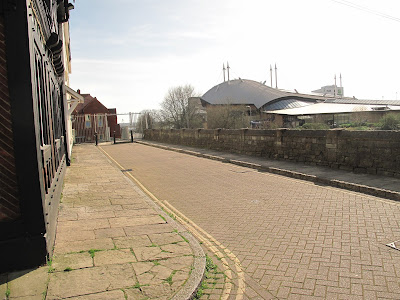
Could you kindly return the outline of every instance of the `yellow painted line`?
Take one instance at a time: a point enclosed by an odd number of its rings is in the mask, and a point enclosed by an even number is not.
[[[190,232],[196,236],[200,240],[218,257],[225,260],[224,265],[226,269],[224,272],[231,281],[232,277],[232,274],[230,270],[229,265],[225,259],[223,258],[224,256],[217,248],[213,246],[210,240],[217,245],[223,245],[205,231],[170,204],[166,200],[162,201],[160,200],[154,195],[129,172],[124,173],[131,178],[145,193],[163,208],[169,212],[173,213],[181,224],[188,228]],[[238,286],[236,298],[238,300],[242,300],[245,289],[245,282],[244,273],[242,270],[240,261],[232,252],[225,247],[223,247],[223,251],[233,260],[238,278]],[[227,299],[229,296],[233,285],[229,282],[224,285],[223,295],[221,299]],[[125,168],[114,159],[100,146],[97,147],[113,162],[122,170]]]

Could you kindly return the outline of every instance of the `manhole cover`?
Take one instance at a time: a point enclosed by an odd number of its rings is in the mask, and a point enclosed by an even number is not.
[[[391,243],[386,244],[386,246],[388,246],[389,247],[400,251],[400,239],[399,241],[395,241]]]

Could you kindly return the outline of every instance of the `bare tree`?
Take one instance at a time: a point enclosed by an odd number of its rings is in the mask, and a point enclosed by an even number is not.
[[[136,127],[137,131],[141,132],[145,129],[150,129],[163,128],[164,122],[163,124],[163,119],[160,111],[158,110],[143,110],[137,120],[136,125]]]
[[[194,87],[190,85],[183,86],[179,86],[175,87],[169,89],[161,105],[161,113],[165,121],[171,125],[169,126],[177,129],[184,128],[190,128],[195,118],[196,112],[196,108],[192,105],[188,101],[190,97],[197,96],[194,91]]]

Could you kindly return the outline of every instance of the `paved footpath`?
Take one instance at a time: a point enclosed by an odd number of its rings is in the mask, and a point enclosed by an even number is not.
[[[53,260],[46,267],[0,275],[0,289],[1,299],[24,299],[28,300],[57,299],[178,299],[187,299],[198,286],[203,275],[205,263],[204,253],[196,240],[184,228],[179,225],[112,164],[100,150],[93,145],[76,145],[73,150],[73,161],[67,170],[58,220],[56,241]]]
[[[259,171],[245,167],[134,143],[135,144],[105,145],[101,147],[130,174],[137,179],[163,203],[188,224],[211,253],[229,282],[219,287],[220,295],[216,288],[210,292],[205,288],[203,299],[225,299],[223,292],[230,288],[231,293],[228,299],[400,299],[400,252],[385,245],[400,240],[400,202],[310,182]]]

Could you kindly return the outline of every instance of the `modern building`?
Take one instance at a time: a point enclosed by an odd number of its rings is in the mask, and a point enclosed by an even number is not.
[[[400,108],[400,101],[380,100],[362,100],[340,96],[338,91],[343,92],[343,88],[331,87],[327,86],[318,91],[322,94],[305,94],[273,88],[256,81],[238,78],[240,79],[229,80],[215,86],[205,93],[200,99],[203,107],[217,106],[226,105],[240,106],[246,109],[248,113],[257,124],[264,124],[267,128],[272,122],[275,126],[282,127],[295,127],[309,121],[318,122],[323,122],[331,125],[350,122],[354,118],[358,119],[361,116],[368,121],[374,122],[388,112],[398,112]]]
[[[1,259],[0,272],[36,266],[43,263],[52,255],[54,243],[61,190],[66,167],[69,163],[66,120],[68,107],[66,93],[65,78],[70,70],[69,35],[68,30],[69,10],[74,7],[66,0],[51,1],[47,0],[4,1],[0,4],[0,175],[0,253]]]
[[[117,122],[117,113],[115,108],[108,109],[95,97],[93,97],[89,94],[82,94],[84,101],[76,106],[71,115],[73,132],[74,132],[74,138],[76,143],[91,142],[95,141],[96,134],[99,142],[108,141],[113,138],[114,134],[116,138],[121,138],[121,131],[120,126]],[[80,92],[78,89],[78,95]]]

